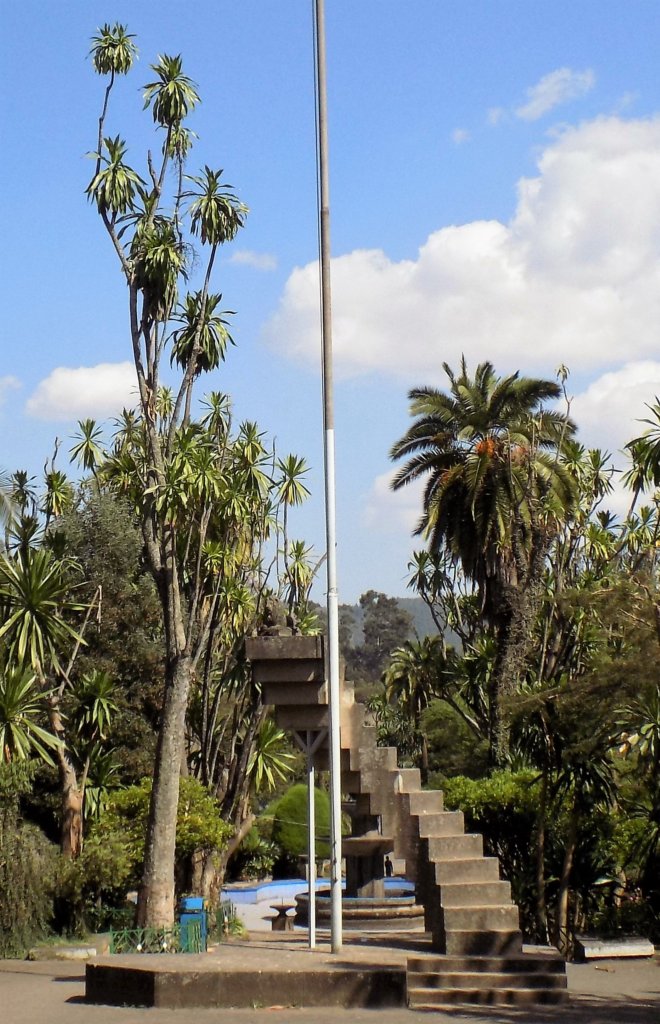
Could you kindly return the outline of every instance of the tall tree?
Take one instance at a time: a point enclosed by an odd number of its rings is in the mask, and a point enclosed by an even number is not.
[[[265,581],[262,571],[263,546],[276,531],[277,512],[301,499],[307,491],[301,483],[302,460],[279,466],[255,424],[246,422],[233,432],[226,397],[212,394],[203,418],[194,420],[193,393],[197,378],[220,367],[230,340],[227,312],[219,312],[220,295],[210,289],[219,247],[233,239],[245,222],[247,208],[223,179],[223,171],[206,166],[195,176],[184,172],[194,136],[185,121],[200,101],[196,86],[184,72],[181,56],[161,55],[151,67],[155,77],[144,87],[144,100],[163,142],[157,159],[149,153],[142,174],[127,164],[125,140],[104,134],[109,98],[117,76],[128,72],[136,50],[124,25],[104,26],[91,45],[95,71],[108,77],[99,124],[95,169],[87,193],[102,220],[127,285],[130,338],[138,385],[138,414],[125,413],[101,474],[103,481],[130,499],[141,524],[146,559],[161,603],[165,655],[164,690],[156,752],[143,877],[138,904],[138,923],[157,926],[171,923],[174,915],[174,853],[180,770],[186,767],[186,714],[193,685],[201,687],[201,756],[210,785],[218,761],[213,739],[224,682],[235,670],[240,637],[253,623]],[[250,725],[242,735],[238,771],[247,770],[259,730],[261,712],[252,699]],[[178,384],[172,391],[161,386],[164,359],[179,371]],[[179,295],[194,273],[198,288]]]
[[[139,508],[147,558],[162,604],[166,651],[165,690],[157,749],[139,914],[141,924],[168,925],[174,918],[174,851],[180,768],[184,750],[185,716],[191,682],[209,630],[199,619],[203,573],[187,594],[177,553],[182,545],[193,545],[200,566],[211,519],[204,475],[199,482],[198,509],[194,533],[185,519],[181,486],[186,446],[195,448],[199,460],[220,459],[189,426],[193,384],[201,371],[217,364],[224,354],[224,323],[212,323],[215,303],[210,299],[210,278],[219,245],[232,239],[243,224],[248,210],[222,181],[222,172],[207,168],[171,197],[166,191],[168,168],[173,164],[180,185],[191,135],[183,122],[200,100],[194,83],[184,74],[181,56],[162,55],[151,67],[155,78],[144,87],[144,101],[163,140],[157,165],[149,152],[145,178],[125,163],[126,145],[122,138],[103,135],[109,100],[117,75],[128,72],[137,51],[124,25],[104,26],[92,43],[92,61],[98,74],[109,76],[100,117],[95,172],[86,192],[96,207],[116,254],[127,285],[130,334],[140,401],[139,431],[143,440],[142,491]],[[181,381],[167,413],[158,405],[162,356],[167,343],[173,343],[172,356],[181,367]],[[178,313],[178,288],[190,273],[191,243],[197,237],[208,252],[199,290],[184,300]],[[173,333],[174,322],[185,324]]]
[[[432,551],[446,551],[477,589],[483,616],[496,633],[497,657],[490,679],[491,699],[490,745],[493,762],[504,763],[508,755],[508,728],[503,711],[504,700],[513,692],[532,639],[534,618],[540,602],[544,564],[553,536],[574,505],[576,491],[573,478],[560,460],[561,448],[574,429],[567,417],[543,404],[558,398],[562,391],[556,382],[518,376],[498,377],[490,363],[481,363],[471,378],[463,358],[458,375],[443,363],[450,384],[448,393],[434,388],[417,388],[410,391],[412,426],[390,451],[393,460],[407,459],[392,481],[395,491],[417,480],[424,480],[423,511],[415,534],[425,536]]]

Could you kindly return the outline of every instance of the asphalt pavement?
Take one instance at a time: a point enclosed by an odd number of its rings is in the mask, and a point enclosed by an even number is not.
[[[351,1009],[268,1007],[257,1009],[209,1009],[181,1010],[87,1005],[84,1000],[84,963],[68,961],[0,961],[0,1024],[184,1024],[193,1019],[196,1024],[262,1024],[269,1021],[290,1024],[401,1024],[415,1020],[412,1012],[405,1009]],[[660,960],[656,959],[603,961],[581,965],[568,965],[568,981],[571,1000],[567,1006],[555,1008],[474,1010],[466,1008],[424,1013],[425,1024],[572,1024],[660,1024]],[[273,948],[273,967],[277,962],[277,950]]]

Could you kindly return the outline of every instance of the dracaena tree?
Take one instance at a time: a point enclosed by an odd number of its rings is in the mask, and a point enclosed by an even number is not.
[[[171,924],[174,913],[174,860],[179,770],[191,750],[191,724],[185,720],[192,693],[200,709],[194,762],[202,778],[213,787],[224,763],[217,747],[218,722],[229,678],[235,677],[240,637],[254,620],[265,581],[262,555],[276,521],[279,497],[275,459],[255,424],[244,424],[234,433],[227,401],[212,395],[206,415],[194,419],[193,388],[200,376],[221,366],[230,342],[229,313],[221,310],[221,294],[210,287],[219,246],[232,241],[245,222],[247,208],[224,180],[223,171],[207,166],[195,175],[186,170],[195,136],[186,121],[200,102],[196,84],[185,74],[181,55],[161,55],[151,67],[153,73],[143,92],[145,110],[150,110],[159,147],[150,149],[140,170],[129,164],[127,142],[105,132],[111,94],[118,75],[127,72],[137,51],[124,25],[104,26],[92,43],[93,66],[107,81],[100,118],[94,172],[86,192],[102,221],[127,286],[128,328],[138,384],[139,409],[124,413],[113,445],[99,471],[103,484],[130,497],[140,521],[146,557],[160,599],[165,645],[165,678],[138,918],[143,925]],[[261,722],[254,714],[249,727],[232,730],[234,742],[240,735],[245,772]],[[87,424],[78,455],[92,459],[94,435]],[[162,377],[176,372],[176,385],[164,387]]]
[[[73,558],[57,550],[66,544],[49,498],[52,472],[46,474],[46,499],[41,503],[36,493],[15,502],[19,513],[8,534],[8,550],[0,555],[0,730],[4,760],[38,757],[57,768],[61,795],[60,837],[62,853],[74,859],[82,851],[85,789],[92,751],[103,740],[114,705],[110,698],[112,680],[105,678],[103,693],[95,703],[90,698],[94,688],[90,680],[85,716],[78,714],[83,705],[80,681],[73,677],[73,670],[96,599],[89,604],[80,598],[81,570]],[[13,480],[27,485],[26,474],[16,473]],[[70,487],[61,473],[63,490]]]

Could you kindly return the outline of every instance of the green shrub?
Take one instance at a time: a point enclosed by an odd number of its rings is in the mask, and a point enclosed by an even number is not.
[[[272,835],[273,842],[277,844],[290,860],[308,853],[308,825],[307,788],[306,784],[300,783],[291,787],[279,801],[274,812]],[[315,848],[317,857],[330,857],[329,837],[330,833],[330,804],[327,792],[316,788],[314,792],[316,833]]]
[[[521,922],[527,935],[533,931],[535,892],[536,888],[534,847],[539,799],[538,773],[532,770],[515,771],[494,771],[489,778],[473,779],[461,776],[445,780],[442,785],[446,809],[461,809],[465,813],[466,830],[482,833],[483,837],[487,854],[499,857],[503,875],[511,883],[513,899],[521,909]]]
[[[117,925],[130,926],[133,922],[134,910],[126,907],[126,891],[135,883],[134,864],[127,845],[120,836],[112,834],[101,836],[95,833],[85,843],[80,857],[74,861],[60,856],[57,866],[56,875],[55,924],[57,931],[70,935],[82,936],[88,932],[104,931]]]
[[[23,823],[18,812],[19,797],[29,789],[31,773],[25,764],[0,764],[0,957],[21,957],[36,942],[42,939],[50,931],[52,920],[52,906],[55,864],[58,855],[56,847],[50,843],[38,828]]]
[[[139,784],[117,792],[109,801],[107,809],[93,831],[93,836],[102,844],[111,840],[124,850],[128,867],[124,882],[130,887],[135,887],[140,879],[144,854],[144,844],[152,783],[152,779],[143,779]],[[176,838],[176,857],[179,864],[198,850],[209,851],[221,850],[226,844],[233,829],[221,819],[219,805],[200,781],[192,777],[182,777],[180,783]]]
[[[243,840],[238,850],[231,860],[230,865],[230,879],[262,879],[272,874],[273,868],[278,852],[276,844],[261,834],[258,828],[252,827]]]

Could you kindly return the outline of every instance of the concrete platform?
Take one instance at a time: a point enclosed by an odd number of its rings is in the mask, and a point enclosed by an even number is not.
[[[406,1006],[406,961],[412,950],[422,953],[431,947],[428,940],[398,945],[372,937],[359,941],[346,940],[341,955],[333,955],[327,942],[322,942],[313,950],[308,949],[306,935],[259,932],[252,935],[249,941],[231,941],[220,944],[206,954],[169,956],[119,955],[98,958],[88,963],[86,969],[86,1000],[92,1003],[121,1006],[170,1007],[257,1007],[274,1005],[382,1008]]]

